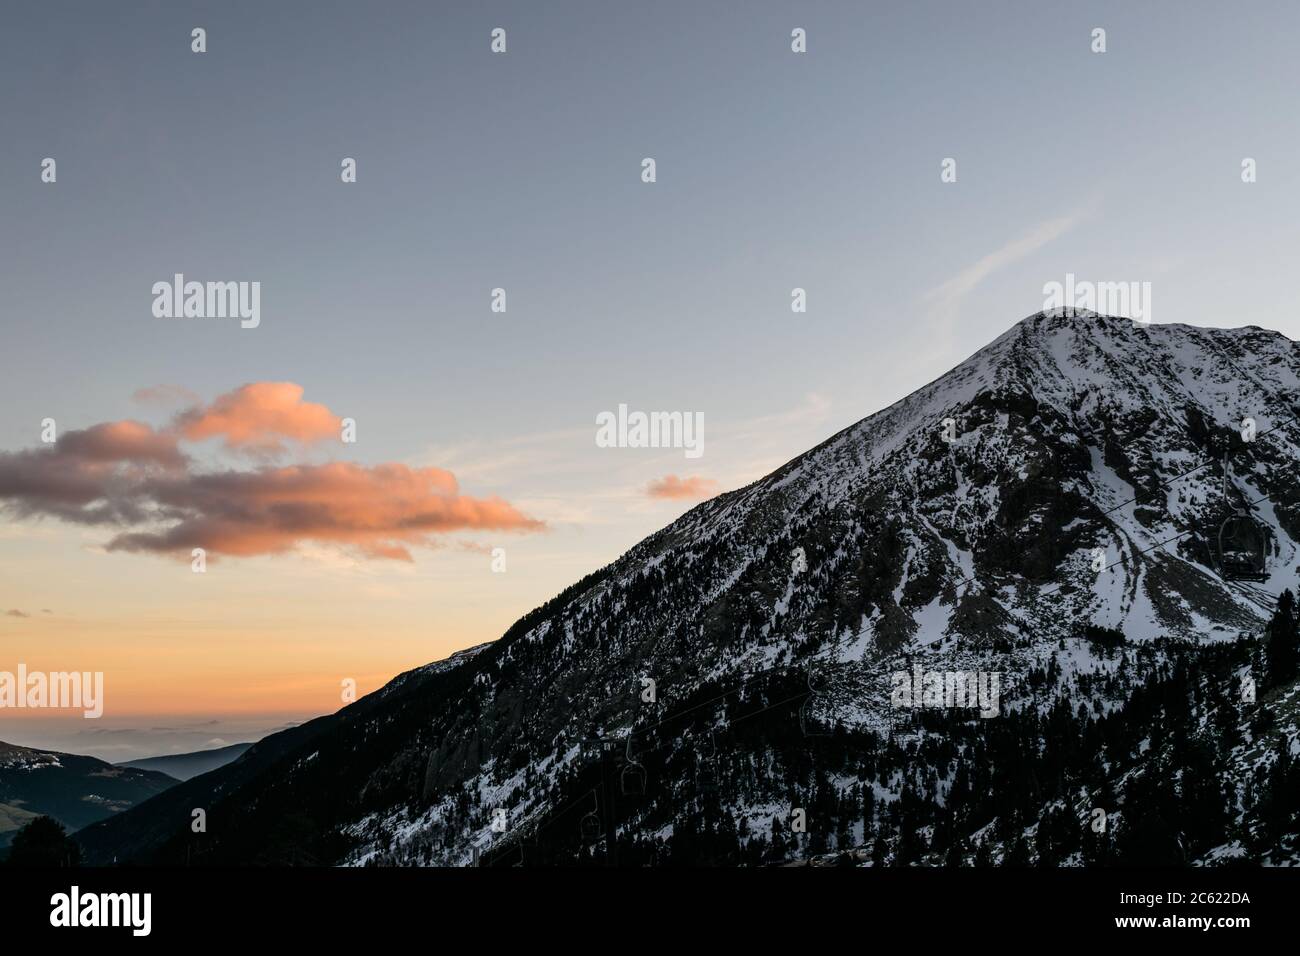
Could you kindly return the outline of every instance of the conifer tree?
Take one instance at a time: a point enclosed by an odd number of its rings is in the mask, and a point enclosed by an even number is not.
[[[1288,684],[1296,678],[1298,659],[1300,655],[1300,633],[1297,628],[1296,602],[1292,593],[1289,589],[1282,592],[1275,612],[1266,630],[1267,687],[1272,688]]]

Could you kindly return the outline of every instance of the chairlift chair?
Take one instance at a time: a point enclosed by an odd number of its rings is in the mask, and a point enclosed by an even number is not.
[[[646,791],[646,771],[640,763],[633,761],[625,766],[620,777],[621,791],[624,796],[644,796]]]
[[[1220,574],[1226,580],[1264,581],[1268,579],[1267,569],[1268,531],[1244,510],[1239,510],[1220,525],[1217,542],[1217,556]]]
[[[830,723],[817,721],[812,712],[814,703],[826,691],[825,680],[825,672],[810,662],[807,671],[807,683],[809,690],[807,697],[801,702],[798,712],[799,723],[804,737],[828,737],[832,735]]]
[[[708,752],[696,751],[696,779],[697,789],[702,793],[716,793],[719,789],[718,773],[716,764],[717,756],[716,741],[711,733],[708,741],[710,741]]]
[[[822,721],[814,716],[812,712],[812,706],[815,698],[809,697],[801,703],[798,714],[799,722],[803,735],[807,737],[827,737],[832,736],[831,725]]]
[[[907,744],[919,741],[922,737],[919,716],[914,710],[890,721],[890,739],[894,745],[903,749]]]
[[[643,765],[635,759],[631,752],[632,735],[628,734],[625,756],[625,765],[620,776],[621,793],[625,796],[645,796],[647,775]]]
[[[599,838],[603,828],[599,815],[599,799],[593,790],[593,809],[587,812],[580,820],[580,830],[583,840],[589,842]]]
[[[536,848],[537,844],[535,833],[529,832],[520,832],[516,838],[517,847],[519,852],[518,860],[511,865],[514,867],[528,867],[528,850]]]

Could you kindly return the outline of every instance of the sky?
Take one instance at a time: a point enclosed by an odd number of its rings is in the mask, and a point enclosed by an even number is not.
[[[1149,320],[1213,326],[1259,325],[1300,338],[1292,281],[1300,220],[1298,8],[1293,3],[815,2],[535,3],[5,3],[0,19],[0,670],[103,672],[104,717],[67,710],[0,710],[0,740],[123,760],[245,740],[342,706],[348,680],[364,695],[400,672],[501,635],[512,622],[709,496],[744,485],[945,372],[1043,304],[1047,282],[1147,282]],[[156,316],[154,286],[180,273],[193,282],[259,282],[259,320]],[[620,407],[704,417],[703,449],[599,447],[597,417]],[[194,572],[191,548],[203,543],[207,569]],[[356,160],[356,182],[342,182],[343,159]],[[793,29],[806,31],[806,53],[791,50]],[[206,30],[206,52],[193,52],[193,28]],[[506,52],[492,52],[493,29],[505,30]],[[792,312],[793,289],[805,290],[806,312]]]

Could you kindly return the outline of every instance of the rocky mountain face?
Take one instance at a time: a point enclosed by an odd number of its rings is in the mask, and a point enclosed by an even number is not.
[[[1296,735],[1294,680],[1269,652],[1292,640],[1295,616],[1276,597],[1300,582],[1300,499],[1295,478],[1300,452],[1300,347],[1274,332],[1135,323],[1091,314],[1038,314],[1023,321],[946,375],[826,441],[758,482],[708,501],[516,623],[500,640],[406,675],[337,714],[262,741],[235,763],[78,835],[88,859],[180,860],[467,865],[529,862],[750,863],[829,859],[886,864],[1288,859],[1294,848],[1293,817],[1277,820]],[[1247,550],[1263,567],[1254,580],[1225,579],[1224,552]],[[1198,789],[1180,818],[1160,809],[1166,786]],[[208,810],[208,832],[190,832],[191,807]]]

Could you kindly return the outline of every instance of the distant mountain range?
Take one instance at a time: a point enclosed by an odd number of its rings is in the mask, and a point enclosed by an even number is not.
[[[190,753],[144,758],[123,762],[115,766],[152,770],[163,773],[180,781],[184,781],[226,765],[240,757],[253,743],[238,743],[223,747]]]
[[[73,831],[136,805],[175,785],[178,779],[153,770],[115,766],[92,757],[37,750],[0,742],[0,847],[7,846],[15,832],[35,816],[50,815]]]
[[[1276,600],[1300,581],[1299,347],[1264,329],[1148,325],[1090,314],[1040,313],[1024,320],[944,376],[843,431],[757,482],[704,503],[521,619],[499,640],[406,674],[343,710],[260,741],[238,760],[77,834],[89,862],[449,865],[530,863],[721,864],[839,861],[869,865],[1072,865],[1114,862],[1298,862],[1293,745],[1300,733],[1300,688],[1277,648],[1295,639],[1295,616]],[[899,703],[898,675],[998,675],[1001,696],[991,714]],[[1225,574],[1221,529],[1241,520],[1257,533],[1256,579]],[[208,809],[208,832],[191,833],[191,808]]]

